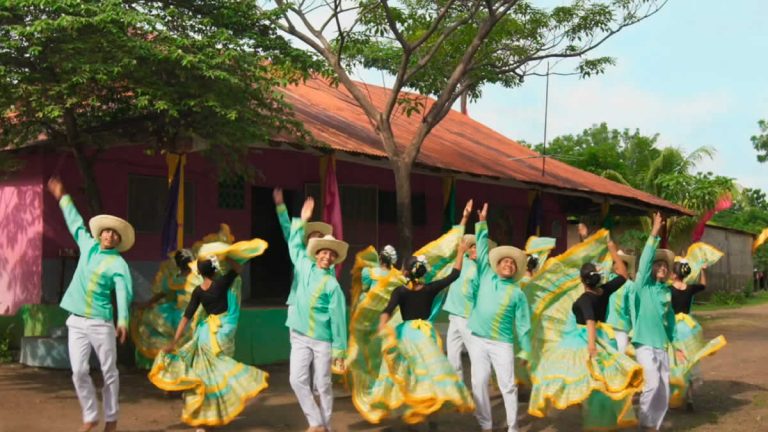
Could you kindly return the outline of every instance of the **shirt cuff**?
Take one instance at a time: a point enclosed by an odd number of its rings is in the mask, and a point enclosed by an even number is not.
[[[333,348],[332,351],[332,359],[336,359],[338,358],[345,359],[346,357],[346,351],[345,349]]]
[[[71,205],[73,205],[73,201],[70,195],[68,194],[64,194],[59,201],[59,204],[62,209]]]

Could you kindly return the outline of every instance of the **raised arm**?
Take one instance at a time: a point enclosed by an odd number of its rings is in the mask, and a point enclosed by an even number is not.
[[[458,279],[461,273],[465,253],[467,249],[466,243],[461,239],[457,248],[457,256],[454,263],[453,269],[449,275],[444,278],[430,283],[424,288],[432,292],[438,292],[447,287]]]
[[[291,227],[291,223],[289,214],[285,205],[284,200],[283,192],[281,188],[275,188],[273,191],[273,199],[275,203],[276,207],[276,211],[278,219],[279,224],[285,240],[288,242],[290,238]]]
[[[77,210],[70,195],[67,194],[62,182],[59,178],[54,176],[49,179],[48,184],[48,190],[58,202],[66,222],[68,229],[76,242],[80,250],[89,249],[95,242],[88,231],[81,216]]]
[[[290,230],[290,237],[288,242],[289,254],[294,265],[295,266],[299,266],[303,260],[308,259],[306,252],[306,245],[304,244],[305,230],[306,224],[312,214],[314,207],[314,200],[312,197],[308,197],[305,201],[301,211],[301,217],[293,219]]]
[[[658,236],[661,227],[662,219],[661,214],[657,212],[653,217],[653,226],[649,237],[645,245],[639,260],[636,275],[636,279],[638,282],[638,287],[642,287],[643,285],[647,285],[652,276],[652,271],[653,263],[658,245],[660,240]]]
[[[611,240],[609,240],[608,245],[608,249],[613,261],[615,273],[621,276],[625,279],[628,279],[628,273],[627,266],[621,258],[618,253],[618,248],[615,243]]]
[[[486,218],[487,218],[488,205],[486,202],[478,213],[478,217],[479,221],[475,224],[476,241],[477,257],[476,261],[478,269],[478,276],[482,277],[486,272],[490,270],[488,238],[489,238],[488,229]]]

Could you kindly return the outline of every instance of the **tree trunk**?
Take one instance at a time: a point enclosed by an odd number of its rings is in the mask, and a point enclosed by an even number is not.
[[[86,196],[89,210],[92,217],[101,213],[102,206],[98,189],[93,171],[92,160],[87,157],[84,146],[81,139],[74,110],[71,108],[67,108],[63,115],[67,143],[72,150],[78,167],[83,178]]]
[[[398,231],[399,235],[399,249],[403,256],[407,257],[412,253],[413,235],[412,204],[411,181],[411,172],[412,164],[401,160],[391,160],[392,167],[395,177]]]

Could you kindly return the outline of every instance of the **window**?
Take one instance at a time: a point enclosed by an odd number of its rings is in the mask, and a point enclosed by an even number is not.
[[[397,204],[395,191],[378,191],[378,198],[379,205],[378,210],[378,218],[381,223],[397,224]],[[412,211],[413,225],[417,227],[427,226],[426,195],[422,193],[412,195]]]
[[[243,177],[239,176],[232,178],[226,179],[219,181],[218,207],[222,209],[241,210],[245,208],[245,182]]]
[[[152,176],[129,175],[128,194],[128,205],[127,218],[137,232],[144,233],[161,233],[164,221],[168,197],[168,182],[166,177]],[[194,231],[194,188],[192,182],[185,182],[184,193],[184,234],[193,235]]]

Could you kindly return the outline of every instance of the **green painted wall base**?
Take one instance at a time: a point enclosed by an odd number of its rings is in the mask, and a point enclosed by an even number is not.
[[[18,349],[20,345],[21,337],[26,336],[49,336],[51,329],[58,327],[65,326],[65,322],[69,314],[57,305],[42,305],[25,305],[20,308],[16,315],[12,316],[0,316],[0,338],[10,337],[11,343],[11,349]]]
[[[287,308],[283,307],[273,308],[245,308],[241,309],[236,336],[235,359],[246,364],[259,365],[287,361],[290,353],[289,332],[285,324],[287,316]]]

